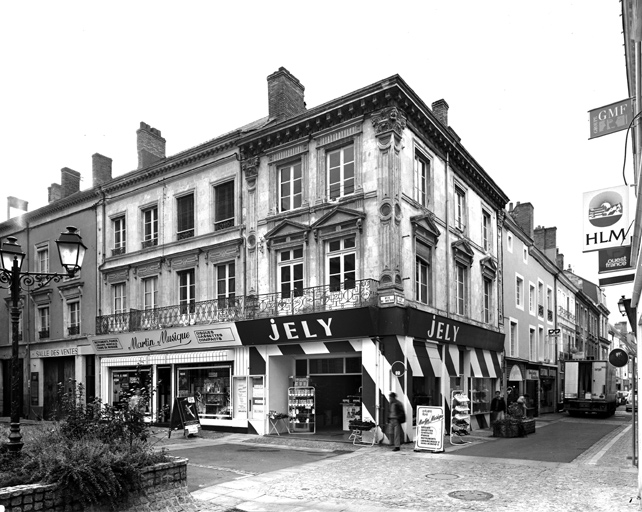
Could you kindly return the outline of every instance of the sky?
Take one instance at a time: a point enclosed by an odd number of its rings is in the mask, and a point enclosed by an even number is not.
[[[0,6],[0,137],[1,159],[0,222],[7,216],[6,196],[27,200],[31,211],[48,204],[47,187],[60,181],[60,170],[66,166],[81,173],[81,190],[92,188],[91,157],[95,152],[112,158],[114,178],[137,168],[136,131],[142,121],[162,131],[168,157],[267,115],[267,76],[283,65],[303,84],[309,109],[398,73],[428,106],[440,98],[449,104],[449,123],[467,150],[513,202],[533,203],[536,226],[557,227],[557,246],[575,273],[597,284],[599,280],[597,253],[582,253],[582,193],[623,184],[623,168],[629,184],[633,181],[631,158],[624,162],[626,131],[589,140],[589,110],[628,98],[620,0],[458,1],[335,1],[312,3],[296,1],[172,2],[161,0],[90,2],[37,0],[29,2],[3,2]],[[622,321],[616,304],[621,295],[631,296],[632,284],[605,287],[611,323]]]

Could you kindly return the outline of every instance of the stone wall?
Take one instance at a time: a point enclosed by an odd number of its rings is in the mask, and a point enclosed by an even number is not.
[[[161,511],[185,510],[181,505],[190,500],[190,496],[187,490],[187,459],[177,459],[170,462],[158,464],[142,471],[142,489],[137,493],[132,493],[126,502],[120,504],[115,510],[121,512]],[[113,511],[108,505],[94,505],[84,508],[81,501],[65,495],[64,490],[56,484],[43,485],[39,484],[31,484],[4,488],[0,489],[0,507],[4,506],[5,512],[66,512],[73,511],[104,512]]]

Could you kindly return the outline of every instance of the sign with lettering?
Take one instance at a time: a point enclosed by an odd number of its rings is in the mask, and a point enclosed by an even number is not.
[[[71,356],[75,356],[79,355],[79,351],[77,347],[70,347],[66,348],[39,349],[30,351],[30,356],[32,359],[39,358],[58,357]]]
[[[437,342],[462,345],[501,352],[504,346],[504,334],[461,322],[442,316],[413,309],[408,309],[407,313],[408,317],[407,323],[408,335]]]
[[[416,412],[416,423],[415,450],[426,450],[436,452],[440,452],[444,451],[443,445],[444,433],[444,407],[430,406],[418,406]]]
[[[583,252],[589,252],[614,247],[618,247],[630,244],[629,227],[629,188],[624,185],[583,193],[583,210],[582,214],[584,227],[583,236]]]
[[[172,350],[196,350],[214,347],[240,345],[240,339],[234,323],[222,323],[203,326],[191,326],[125,333],[111,334],[107,336],[89,336],[96,351],[99,355],[120,353],[139,354]]]
[[[370,308],[352,308],[336,311],[330,310],[314,314],[276,317],[235,323],[243,345],[283,344],[288,343],[311,341],[320,341],[328,339],[345,338],[371,335],[373,331],[373,321]]]
[[[599,250],[598,273],[606,273],[632,269],[631,258],[631,248],[630,244],[625,246],[621,246]]]
[[[627,99],[589,111],[590,123],[590,133],[589,140],[595,138],[622,130],[628,129],[633,118],[632,97]]]

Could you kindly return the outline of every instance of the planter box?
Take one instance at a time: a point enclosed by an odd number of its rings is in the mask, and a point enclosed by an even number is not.
[[[109,511],[130,512],[165,510],[167,503],[175,501],[177,497],[189,498],[186,479],[188,459],[182,459],[176,458],[174,461],[160,464],[144,469],[141,476],[141,483],[142,487],[138,493],[134,492],[130,494],[127,501],[119,504],[115,510],[106,505],[95,504],[84,508],[82,503],[74,497],[66,494],[62,488],[56,484],[34,484],[0,488],[0,505],[8,512],[27,512],[36,510],[40,512],[50,512],[66,510],[93,512],[105,512]]]
[[[536,420],[534,419],[526,419],[522,421],[522,423],[524,427],[524,432],[526,435],[530,434],[534,434],[536,430]]]

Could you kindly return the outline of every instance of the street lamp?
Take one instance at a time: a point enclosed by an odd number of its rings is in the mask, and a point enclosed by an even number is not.
[[[21,440],[19,398],[22,386],[20,380],[19,354],[20,293],[23,286],[29,287],[35,284],[39,287],[47,286],[51,281],[58,282],[65,277],[73,277],[81,268],[84,256],[87,249],[75,227],[69,226],[56,242],[61,263],[66,270],[67,274],[22,272],[21,269],[25,256],[15,237],[9,236],[0,248],[0,282],[6,285],[0,287],[10,290],[12,304],[10,313],[12,325],[11,384],[11,406],[10,429],[8,440],[5,444],[10,452],[18,453],[24,444]]]

